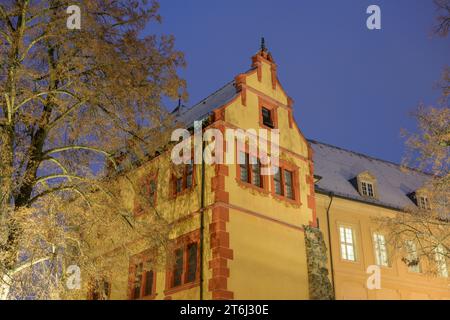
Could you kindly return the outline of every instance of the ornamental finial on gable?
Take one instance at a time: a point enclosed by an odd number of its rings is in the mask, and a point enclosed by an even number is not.
[[[263,36],[261,39],[261,52],[266,52],[267,50],[266,46],[265,45],[265,39]]]
[[[271,54],[268,50],[266,46],[265,38],[261,36],[260,49],[254,57],[255,60],[255,57],[261,57],[271,63],[274,63],[274,61]]]
[[[256,68],[257,70],[258,81],[261,81],[262,77],[262,64],[265,63],[270,65],[272,84],[273,89],[275,89],[277,84],[276,68],[277,68],[273,58],[271,54],[268,50],[265,43],[265,38],[261,36],[261,41],[260,50],[253,56],[252,57],[252,68]]]

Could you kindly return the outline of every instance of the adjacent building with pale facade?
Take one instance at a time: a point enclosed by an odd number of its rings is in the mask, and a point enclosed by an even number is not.
[[[262,165],[258,155],[246,144],[241,150],[234,145],[235,156],[243,160],[243,164],[213,164],[171,165],[169,151],[154,158],[134,170],[136,181],[142,181],[142,188],[158,213],[171,223],[170,242],[163,265],[156,267],[154,252],[137,239],[136,244],[126,263],[119,266],[124,272],[100,287],[110,299],[308,299],[333,298],[333,285],[336,299],[450,299],[448,272],[443,272],[440,277],[429,277],[420,266],[412,271],[399,260],[392,260],[383,233],[377,229],[371,218],[383,215],[392,215],[406,205],[415,204],[408,195],[421,187],[427,176],[423,174],[402,172],[398,165],[305,139],[293,116],[293,101],[284,90],[277,76],[277,67],[271,55],[263,47],[252,59],[251,70],[241,74],[192,108],[179,108],[174,111],[179,122],[190,128],[195,120],[203,120],[204,130],[214,128],[225,134],[226,129],[279,129],[279,161],[277,173],[272,175],[261,175]],[[382,270],[381,290],[369,290],[366,286],[368,265],[380,265]],[[146,219],[146,209],[139,208],[131,191],[124,190],[123,194],[136,214],[136,219]],[[98,288],[90,288],[89,298],[99,298]],[[229,148],[224,141],[224,149]]]
[[[314,154],[314,166],[316,178],[315,195],[318,223],[325,236],[328,252],[328,267],[331,272],[330,278],[334,284],[337,299],[450,299],[450,286],[448,265],[446,261],[432,261],[440,265],[438,275],[431,273],[426,261],[421,261],[416,265],[409,266],[402,261],[402,253],[395,252],[389,247],[386,235],[380,228],[376,218],[385,217],[394,217],[397,212],[411,205],[426,205],[427,199],[425,195],[412,196],[424,185],[428,178],[425,174],[411,170],[401,169],[399,165],[314,141],[310,141]],[[379,266],[381,273],[381,288],[374,290],[367,289],[368,268],[373,265]],[[417,252],[416,243],[410,243],[409,258],[413,258]]]

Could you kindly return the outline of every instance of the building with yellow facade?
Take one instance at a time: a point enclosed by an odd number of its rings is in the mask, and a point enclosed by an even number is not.
[[[152,267],[153,252],[137,241],[134,251],[123,268],[122,275],[110,280],[107,295],[112,299],[332,299],[334,286],[337,299],[379,299],[450,298],[449,278],[430,278],[419,270],[410,271],[401,261],[390,261],[382,234],[378,235],[371,216],[390,215],[412,201],[406,195],[420,188],[427,176],[421,174],[409,175],[400,171],[399,166],[306,139],[295,121],[293,114],[293,101],[284,90],[277,76],[277,67],[270,53],[263,47],[252,59],[251,70],[237,75],[235,79],[193,107],[174,110],[178,120],[189,128],[195,120],[203,120],[204,130],[214,128],[225,134],[226,129],[255,129],[262,128],[279,130],[279,170],[274,175],[261,175],[261,163],[252,164],[250,158],[259,156],[246,144],[243,148],[234,150],[237,157],[244,159],[243,164],[199,164],[171,166],[170,152],[164,153],[135,169],[136,180],[143,181],[145,191],[158,212],[174,226],[170,233],[170,245],[163,267]],[[367,267],[374,264],[382,265],[382,289],[369,291],[366,287]],[[138,219],[146,219],[146,211],[136,207],[133,192],[124,190],[123,194]],[[90,292],[90,298],[96,298],[97,294]]]

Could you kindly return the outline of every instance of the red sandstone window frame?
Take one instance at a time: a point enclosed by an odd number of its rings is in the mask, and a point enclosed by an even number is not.
[[[240,147],[238,143],[236,143],[236,153],[235,157],[236,163],[236,182],[242,186],[252,188],[261,192],[269,192],[268,188],[269,184],[268,177],[267,175],[262,175],[261,173],[263,166],[258,155],[253,152],[250,152],[248,143],[245,144],[244,148]],[[255,157],[260,165],[260,186],[253,184],[253,166],[250,162],[250,157]],[[247,181],[241,180],[241,165],[238,160],[241,153],[245,153],[248,160],[246,165],[247,167],[248,177]]]
[[[158,185],[158,173],[157,171],[154,173],[146,175],[141,181],[140,184],[142,186],[142,190],[144,190],[145,196],[146,199],[149,200],[151,189],[150,191],[150,186],[151,182],[154,182],[155,186],[155,191],[153,195],[153,203],[149,203],[150,208],[151,207],[156,207],[157,203]],[[138,197],[135,197],[134,211],[134,215],[137,216],[141,215],[145,212],[143,207],[140,202],[139,204]]]
[[[96,279],[91,279],[89,282],[89,288],[87,298],[87,300],[109,300],[111,295],[111,282],[110,280],[105,278],[101,278],[101,279],[94,280]],[[96,298],[96,294],[99,290],[99,286],[100,282],[103,287],[106,283],[106,285],[103,289],[107,288],[107,294],[105,298],[105,299]]]
[[[277,129],[278,127],[278,105],[277,105],[270,101],[261,97],[258,97],[259,117],[259,123],[261,127],[270,130]],[[272,127],[265,125],[263,119],[263,108],[269,110],[271,117],[272,123]]]
[[[174,198],[190,191],[195,187],[196,183],[196,179],[195,175],[196,169],[196,165],[193,163],[189,164],[183,164],[179,166],[183,166],[181,176],[179,176],[174,173],[172,173],[170,184],[170,193],[172,198]],[[192,169],[192,173],[191,183],[189,187],[187,180],[189,175],[188,173],[188,169],[190,165]],[[182,181],[181,191],[177,191],[177,183],[180,178]]]
[[[151,263],[152,259],[152,255],[153,251],[147,250],[135,255],[130,258],[129,272],[128,291],[128,298],[131,300],[153,300],[157,296],[156,289],[156,283],[157,273],[155,269],[146,270],[145,263]],[[143,263],[142,277],[140,283],[140,293],[138,298],[134,296],[135,291],[136,269],[137,265]],[[147,271],[151,271],[153,273],[152,286],[152,293],[149,295],[145,295],[145,286],[147,279]]]
[[[169,295],[180,291],[189,289],[195,287],[199,285],[200,277],[200,230],[195,230],[187,234],[181,236],[173,240],[171,245],[170,254],[171,255],[168,261],[167,269],[166,274],[166,284],[165,295]],[[181,284],[176,286],[173,285],[174,279],[174,275],[175,263],[174,259],[175,252],[180,249],[181,249],[183,253],[183,264],[181,278]],[[197,246],[196,269],[195,274],[195,279],[192,281],[187,281],[189,263],[189,253],[188,249],[192,244],[196,244]]]
[[[271,192],[273,197],[293,204],[300,205],[301,203],[300,199],[299,176],[299,168],[295,165],[291,163],[284,161],[280,159],[278,167],[280,172],[282,193],[281,195],[277,194],[275,188],[275,173],[271,175]],[[286,171],[291,172],[292,176],[292,188],[293,198],[290,198],[285,195],[285,190],[286,188],[284,172]]]

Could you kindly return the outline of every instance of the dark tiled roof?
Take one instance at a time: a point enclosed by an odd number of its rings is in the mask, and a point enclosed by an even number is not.
[[[429,176],[424,173],[413,170],[402,170],[400,165],[371,157],[312,140],[309,141],[314,151],[314,165],[315,175],[323,177],[316,185],[317,191],[332,192],[336,195],[347,198],[371,203],[397,209],[402,209],[413,204],[408,195],[423,186]],[[190,108],[184,107],[177,111],[176,121],[188,127],[192,126],[193,122],[205,118],[215,110],[235,98],[237,94],[234,81],[231,81],[201,101]],[[378,199],[368,199],[360,195],[351,180],[364,171],[368,171],[377,178]]]
[[[427,174],[410,169],[402,169],[400,165],[371,157],[312,140],[309,141],[314,151],[314,168],[315,174],[321,177],[320,181],[315,185],[318,191],[332,192],[336,195],[352,199],[376,204],[397,209],[402,209],[413,204],[412,200],[407,195],[422,187],[429,177]],[[378,199],[368,199],[361,196],[355,187],[350,181],[366,170],[376,177],[378,189]]]
[[[176,117],[176,121],[184,124],[188,126],[192,125],[194,121],[202,119],[208,115],[214,110],[222,106],[232,100],[237,94],[234,81],[231,81],[221,88],[209,96],[190,108],[186,108],[186,110],[181,110],[179,115]]]
[[[400,165],[361,154],[312,140],[309,140],[314,151],[314,163],[315,175],[323,177],[316,185],[318,191],[332,192],[336,195],[351,199],[362,201],[397,209],[401,209],[414,204],[408,195],[422,187],[429,177],[424,173],[412,170],[401,169]],[[206,98],[190,108],[183,108],[177,116],[177,121],[183,123],[187,126],[191,126],[195,120],[203,119],[213,111],[235,98],[237,94],[234,81],[231,81],[221,88]],[[360,195],[351,180],[364,171],[368,171],[377,178],[378,199],[369,199]]]

